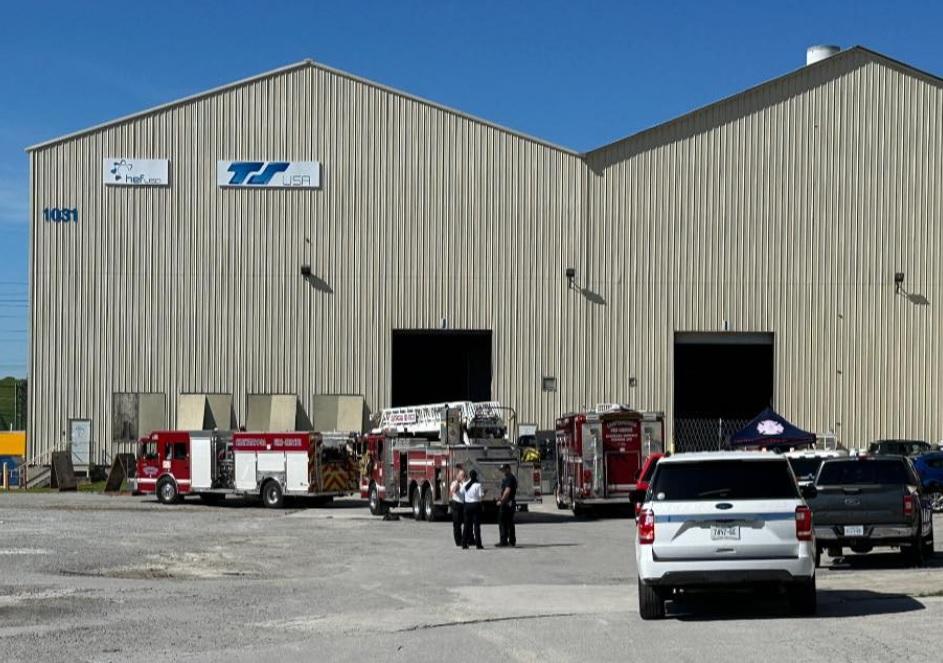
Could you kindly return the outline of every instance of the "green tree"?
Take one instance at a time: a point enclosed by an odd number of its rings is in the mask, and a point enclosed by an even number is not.
[[[0,430],[24,430],[26,421],[26,381],[11,377],[0,379]]]

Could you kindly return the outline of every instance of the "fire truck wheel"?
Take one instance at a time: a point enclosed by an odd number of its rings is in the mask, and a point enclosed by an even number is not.
[[[371,514],[375,516],[384,515],[387,511],[386,505],[380,500],[377,486],[375,483],[371,483],[369,494],[369,509]]]
[[[157,495],[160,502],[168,505],[176,503],[179,501],[179,495],[176,484],[172,479],[164,478],[157,484]]]
[[[262,497],[264,505],[269,508],[281,508],[284,503],[284,497],[282,489],[277,480],[269,480],[264,485],[262,489]]]
[[[431,522],[436,520],[437,513],[431,488],[427,484],[422,491],[422,496],[423,516],[426,521]]]
[[[561,489],[557,488],[555,492],[555,500],[557,509],[561,510],[565,510],[567,508],[567,504],[563,499]]]
[[[414,518],[417,521],[423,520],[424,516],[422,505],[422,492],[418,486],[415,486],[412,491],[411,501],[411,505]]]

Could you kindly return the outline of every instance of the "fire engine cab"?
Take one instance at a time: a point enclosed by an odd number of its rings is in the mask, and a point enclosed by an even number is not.
[[[314,433],[308,432],[262,433],[208,431],[158,431],[140,440],[135,479],[131,482],[134,492],[156,495],[163,504],[174,504],[188,494],[198,495],[207,503],[216,503],[230,495],[260,497],[266,507],[282,507],[285,495],[312,497],[323,503],[357,490],[356,436],[342,433]]]
[[[661,454],[664,450],[664,418],[661,412],[641,412],[616,404],[601,404],[591,411],[567,414],[556,420],[556,435],[558,479],[555,495],[558,509],[570,508],[578,516],[594,507],[609,504],[631,504],[636,496],[637,483],[643,463],[651,454]]]
[[[526,510],[529,504],[540,500],[539,467],[521,463],[519,451],[509,440],[505,413],[514,411],[495,402],[452,402],[382,410],[371,433],[365,436],[361,470],[360,494],[369,500],[370,513],[382,516],[390,507],[409,506],[416,520],[435,521],[447,513],[449,500],[448,487],[457,473],[456,464],[462,464],[466,473],[476,469],[484,490],[483,508],[495,509],[503,474],[500,469],[503,464],[509,464],[518,481],[516,500],[519,510]]]

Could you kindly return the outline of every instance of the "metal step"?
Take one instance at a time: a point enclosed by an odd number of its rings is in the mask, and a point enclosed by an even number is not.
[[[51,476],[51,467],[48,465],[33,465],[23,468],[26,472],[27,479],[26,484],[26,488],[46,487],[50,486]]]

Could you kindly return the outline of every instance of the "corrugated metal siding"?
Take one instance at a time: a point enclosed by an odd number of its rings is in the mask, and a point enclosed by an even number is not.
[[[450,328],[494,329],[493,396],[517,407],[522,419],[550,420],[568,402],[580,402],[572,384],[553,395],[540,393],[540,372],[569,373],[581,343],[566,329],[564,265],[576,261],[576,243],[584,210],[585,164],[576,156],[319,68],[304,67],[36,150],[32,167],[33,247],[31,390],[31,455],[61,444],[69,417],[91,417],[100,448],[109,438],[113,392],[165,392],[172,409],[180,392],[232,392],[238,419],[244,420],[248,393],[297,393],[309,413],[313,393],[363,393],[370,409],[388,405],[392,328],[437,328],[444,317]],[[318,159],[323,165],[323,187],[316,191],[219,189],[215,182],[216,159]],[[171,159],[171,187],[146,189],[103,187],[100,160],[107,156]],[[43,223],[42,208],[60,205],[80,208],[79,224]],[[310,264],[319,283],[309,285],[300,275],[300,264]]]
[[[933,405],[940,398],[938,270],[943,98],[939,85],[861,53],[848,54],[588,155],[585,159],[330,71],[305,66],[38,149],[32,156],[32,235],[31,455],[60,443],[69,417],[91,416],[99,443],[109,439],[112,392],[166,392],[171,408],[180,392],[231,392],[241,421],[248,393],[297,393],[309,412],[313,393],[363,393],[370,409],[388,405],[392,328],[438,328],[493,329],[493,396],[517,408],[520,419],[548,426],[561,411],[583,404],[619,400],[672,413],[673,332],[734,330],[773,331],[776,339],[775,405],[801,425],[817,431],[835,430],[852,446],[884,434],[939,439],[943,422]],[[318,159],[323,165],[323,188],[317,191],[220,190],[215,184],[215,161],[229,158]],[[103,188],[100,173],[103,156],[171,158],[171,187],[147,189]],[[79,207],[83,218],[77,226],[42,223],[43,206]],[[928,298],[928,307],[894,295],[893,273],[906,271],[906,291]],[[564,267],[574,265],[582,292],[566,289]],[[557,376],[559,392],[540,392],[540,375]],[[298,272],[308,263],[321,284],[307,284]]]
[[[590,250],[585,258],[592,288],[608,301],[592,328],[592,344],[612,360],[594,371],[586,391],[624,395],[630,402],[672,409],[674,331],[722,331],[726,319],[732,331],[766,331],[775,333],[775,405],[798,424],[818,432],[834,430],[847,445],[857,446],[884,435],[936,440],[943,436],[943,412],[936,405],[943,394],[938,354],[941,325],[940,271],[933,258],[941,255],[940,200],[943,106],[940,86],[862,53],[829,60],[805,75],[792,76],[589,155]],[[894,293],[894,272],[906,272],[905,290],[930,300],[928,306]],[[625,386],[626,373],[640,378],[635,397]]]

